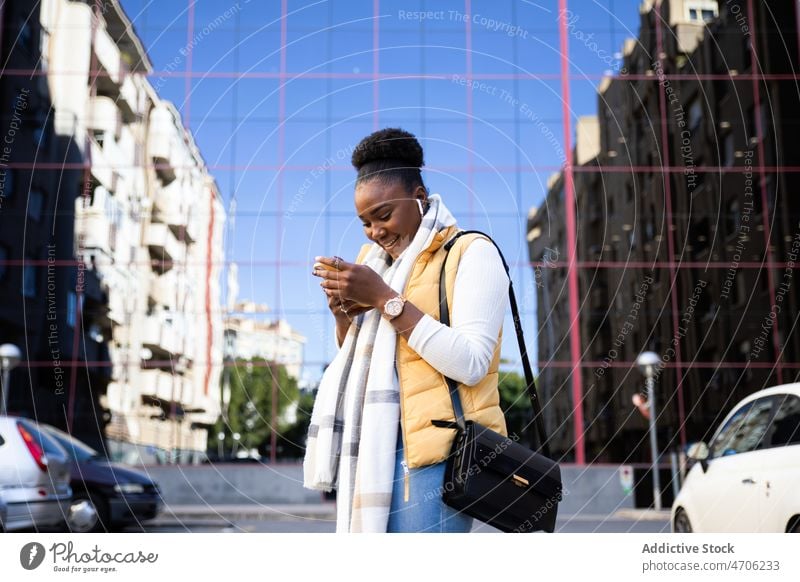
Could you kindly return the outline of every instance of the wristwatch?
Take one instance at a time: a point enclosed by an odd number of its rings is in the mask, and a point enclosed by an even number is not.
[[[408,300],[401,295],[396,296],[391,298],[384,303],[383,313],[389,320],[393,319],[400,315],[404,308],[404,303]]]

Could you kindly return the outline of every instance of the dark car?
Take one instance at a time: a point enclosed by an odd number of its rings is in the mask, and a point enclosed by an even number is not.
[[[5,533],[6,529],[5,525],[7,518],[7,506],[2,493],[0,490],[0,533]]]
[[[94,532],[111,531],[124,525],[154,518],[159,512],[162,502],[157,484],[145,473],[131,467],[112,462],[87,445],[68,434],[51,426],[41,425],[42,429],[58,441],[71,457],[71,483],[73,494],[66,520],[67,529],[72,532]]]

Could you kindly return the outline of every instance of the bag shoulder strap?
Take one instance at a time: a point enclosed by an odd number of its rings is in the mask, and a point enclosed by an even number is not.
[[[446,267],[450,250],[460,237],[469,234],[475,234],[482,235],[494,245],[499,254],[506,272],[509,278],[509,290],[510,304],[524,372],[526,381],[526,391],[531,403],[533,415],[533,425],[531,429],[532,442],[538,442],[538,451],[549,457],[549,445],[543,425],[541,407],[535,387],[535,382],[524,339],[521,321],[508,265],[499,247],[489,235],[477,230],[460,231],[443,245],[446,253],[440,273],[439,295],[440,301],[440,322],[446,325],[450,325],[448,304],[445,281]],[[465,425],[463,410],[458,393],[458,384],[455,380],[446,377],[458,427],[463,429]]]

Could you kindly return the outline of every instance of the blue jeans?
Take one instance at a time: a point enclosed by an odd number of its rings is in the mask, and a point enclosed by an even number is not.
[[[441,499],[443,488],[446,461],[409,470],[409,500],[404,502],[404,470],[401,463],[404,459],[403,450],[402,431],[398,430],[397,448],[393,488],[387,532],[391,533],[406,532],[451,533],[469,533],[472,527],[472,518],[444,504]]]

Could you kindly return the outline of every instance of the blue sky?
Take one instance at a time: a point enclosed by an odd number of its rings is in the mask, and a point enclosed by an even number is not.
[[[240,298],[264,303],[306,336],[306,371],[316,378],[335,352],[333,323],[317,281],[310,273],[313,256],[337,254],[351,261],[366,240],[353,207],[353,171],[349,164],[350,149],[377,127],[400,126],[416,134],[424,146],[428,169],[422,174],[432,193],[440,193],[463,227],[481,229],[494,236],[509,261],[530,354],[536,354],[535,284],[528,262],[525,228],[528,210],[542,202],[548,175],[563,162],[563,108],[556,0],[503,2],[473,1],[469,17],[464,2],[379,1],[378,6],[378,54],[374,50],[374,1],[289,1],[286,23],[286,80],[276,76],[281,70],[281,2],[274,0],[201,0],[195,3],[191,36],[189,1],[122,0],[155,66],[151,80],[161,96],[174,102],[189,125],[228,205],[235,194],[237,205],[234,236],[226,241],[228,257],[239,265]],[[596,113],[598,75],[615,68],[624,38],[637,36],[639,0],[573,0],[567,3],[570,14],[570,114],[573,133],[576,117]],[[518,352],[509,311],[505,325],[503,356],[517,362]],[[516,75],[524,78],[484,78],[465,85],[468,60],[474,75]],[[282,82],[284,99],[282,151],[279,130]],[[471,22],[471,48],[468,52],[465,18]],[[469,91],[472,95],[472,118],[467,117]]]

